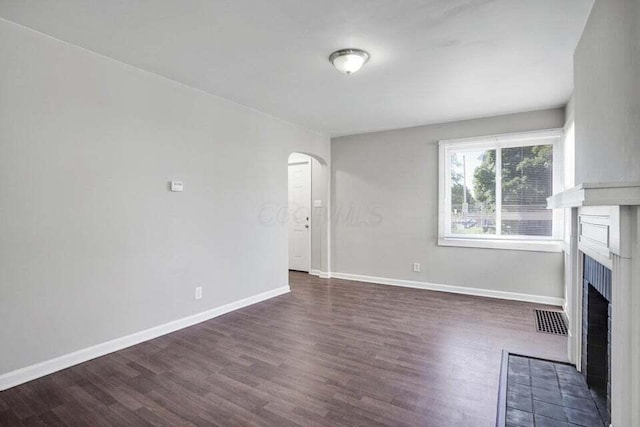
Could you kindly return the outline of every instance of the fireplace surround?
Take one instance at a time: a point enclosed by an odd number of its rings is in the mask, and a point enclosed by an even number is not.
[[[586,183],[548,198],[548,208],[563,209],[566,221],[564,248],[565,268],[565,312],[569,323],[568,360],[602,393],[603,389],[607,389],[604,400],[610,413],[610,425],[614,427],[640,426],[640,365],[640,246],[639,242],[640,218],[640,183]],[[610,277],[608,290],[592,278],[594,270]],[[607,327],[605,342],[603,330],[605,323]],[[590,365],[599,360],[599,368]],[[585,279],[590,284],[585,287]],[[590,316],[591,308],[595,314]]]

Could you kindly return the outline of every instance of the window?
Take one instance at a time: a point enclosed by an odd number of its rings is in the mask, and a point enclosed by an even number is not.
[[[562,130],[543,131],[444,141],[440,142],[440,221],[439,241],[440,245],[547,251],[559,251],[562,234],[562,212],[547,209],[547,198],[561,190],[563,161],[560,146]]]

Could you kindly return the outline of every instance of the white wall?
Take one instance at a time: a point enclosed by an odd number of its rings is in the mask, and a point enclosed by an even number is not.
[[[636,0],[599,0],[595,3],[574,57],[576,141],[576,183],[595,182],[640,181],[640,2]]]
[[[563,254],[500,250],[478,249],[438,246],[438,140],[551,128],[561,128],[564,124],[564,109],[557,109],[528,113],[336,138],[332,140],[332,236],[332,272],[343,273],[519,293],[557,298],[563,298]],[[413,273],[412,262],[421,263],[421,272]]]
[[[287,159],[292,150],[310,153],[329,160],[329,138],[266,115],[0,20],[0,239],[0,374],[282,286],[288,285],[286,225],[260,217],[265,204],[287,205]],[[184,193],[169,193],[166,183],[174,178],[185,181]],[[203,286],[204,299],[194,301],[194,286]]]

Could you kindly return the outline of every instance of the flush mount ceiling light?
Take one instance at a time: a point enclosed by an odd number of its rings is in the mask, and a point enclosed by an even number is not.
[[[359,70],[369,60],[370,56],[366,51],[358,49],[342,49],[332,53],[329,57],[329,60],[337,70],[345,74],[349,75]]]

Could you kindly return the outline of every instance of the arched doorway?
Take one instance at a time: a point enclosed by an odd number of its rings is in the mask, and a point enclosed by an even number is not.
[[[328,180],[329,176],[327,165],[324,160],[313,155],[301,152],[292,152],[288,159],[288,214],[287,227],[289,251],[289,271],[300,271],[321,276],[323,271],[328,271]]]

